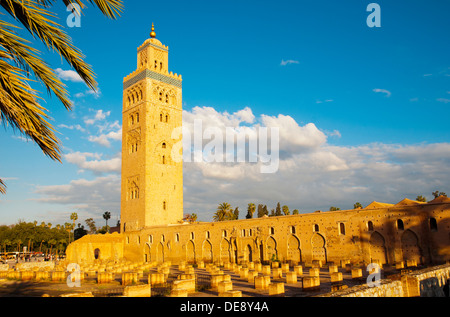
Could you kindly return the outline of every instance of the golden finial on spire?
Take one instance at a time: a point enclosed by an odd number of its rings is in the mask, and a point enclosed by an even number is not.
[[[154,27],[154,23],[152,23],[152,27],[151,32],[150,34],[151,38],[156,38],[155,28]]]

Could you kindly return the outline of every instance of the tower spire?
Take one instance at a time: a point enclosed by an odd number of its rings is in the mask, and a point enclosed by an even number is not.
[[[152,27],[151,32],[150,34],[151,38],[156,38],[155,28],[154,27],[154,23],[152,23]]]

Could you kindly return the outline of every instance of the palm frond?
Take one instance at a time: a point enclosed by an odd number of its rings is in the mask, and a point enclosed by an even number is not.
[[[2,194],[6,194],[6,186],[4,182],[0,179],[0,193]]]
[[[48,93],[52,92],[56,95],[66,108],[70,110],[72,106],[72,104],[68,96],[68,91],[64,88],[66,87],[56,75],[52,69],[37,55],[38,51],[28,45],[29,42],[16,35],[13,29],[15,26],[0,20],[0,45],[8,52],[10,59],[15,61],[17,65],[28,73],[31,71],[39,80],[43,82],[47,89]]]
[[[83,61],[84,57],[81,51],[73,45],[70,37],[63,31],[61,26],[52,20],[56,16],[41,6],[38,2],[30,0],[0,0],[0,5],[26,28],[34,37],[38,37],[46,47],[59,53],[80,76],[91,89],[96,90],[97,84],[94,78],[94,74],[90,65]]]
[[[28,83],[30,79],[23,75],[23,70],[8,63],[0,58],[0,121],[8,123],[13,129],[16,129],[27,136],[40,147],[44,154],[57,161],[61,162],[61,156],[59,146],[60,142],[55,135],[53,126],[46,120],[50,119],[46,113],[46,109],[41,106],[36,91],[32,89]]]

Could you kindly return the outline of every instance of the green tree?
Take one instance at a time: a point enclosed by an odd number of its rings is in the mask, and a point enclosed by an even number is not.
[[[332,206],[331,208],[330,206],[330,211],[337,211],[342,210],[338,207]]]
[[[107,232],[109,232],[108,223],[108,221],[111,217],[111,213],[108,211],[107,211],[103,214],[103,218],[106,220],[106,224]]]
[[[252,219],[253,217],[254,212],[256,211],[256,207],[254,203],[249,203],[247,208],[247,212],[246,219]]]
[[[214,215],[213,220],[217,222],[228,220],[230,220],[232,216],[231,216],[233,211],[231,205],[228,203],[225,202],[220,204],[219,205],[215,214]]]
[[[437,191],[436,191],[431,194],[435,197],[433,198],[437,198],[441,196],[447,197],[446,193]]]
[[[281,216],[282,214],[280,203],[281,202],[278,202],[275,210],[275,216]]]
[[[427,202],[427,201],[426,197],[425,197],[421,195],[420,195],[416,197],[416,201],[423,202]]]
[[[287,205],[283,205],[282,208],[282,212],[283,210],[284,215],[290,215],[290,211],[288,206]]]
[[[298,215],[299,214],[299,210],[295,209],[293,211],[293,215]]]
[[[51,118],[47,115],[48,111],[41,103],[42,97],[38,96],[38,91],[29,84],[36,81],[41,83],[48,93],[53,93],[61,102],[67,110],[72,110],[72,105],[66,87],[47,62],[42,59],[42,54],[17,32],[22,29],[18,25],[23,26],[31,35],[35,39],[39,40],[47,49],[57,52],[79,75],[89,88],[96,90],[97,84],[91,66],[87,64],[81,51],[74,46],[71,39],[59,24],[54,21],[58,16],[50,10],[57,1],[37,0],[1,0],[0,5],[3,9],[2,18],[0,23],[0,124],[5,127],[9,126],[28,138],[40,148],[44,154],[53,160],[61,162],[60,140],[56,136],[54,127],[50,123]],[[103,14],[110,18],[114,19],[122,12],[123,5],[121,0],[90,0],[88,1],[98,7]],[[86,7],[82,0],[63,0],[64,5],[78,4],[82,10]],[[0,180],[0,193],[4,194],[6,190],[6,184]],[[10,14],[11,19],[7,19],[4,13]]]
[[[353,207],[355,209],[361,209],[364,207],[360,204],[362,203],[356,202]]]
[[[79,222],[78,227],[78,228],[74,230],[74,241],[79,239],[86,235],[87,234],[87,230],[85,230],[84,226],[82,226]]]
[[[262,204],[258,204],[257,210],[257,214],[258,218],[260,218],[264,216],[263,204],[262,206]]]
[[[239,218],[239,210],[238,208],[240,207],[236,207],[233,214],[233,220],[238,220]]]
[[[89,218],[85,220],[86,225],[90,228],[89,229],[88,233],[91,234],[95,234],[97,231],[97,229],[95,225],[95,220],[94,222],[93,218]]]

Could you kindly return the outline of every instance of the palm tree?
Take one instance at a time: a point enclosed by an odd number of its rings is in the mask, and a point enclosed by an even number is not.
[[[0,124],[11,127],[30,139],[40,147],[44,154],[53,160],[61,162],[60,140],[56,136],[54,127],[48,122],[52,119],[47,115],[48,110],[41,105],[42,98],[35,89],[31,88],[30,83],[36,81],[42,83],[48,93],[53,93],[61,102],[67,110],[72,110],[72,104],[65,86],[52,68],[42,58],[39,51],[30,45],[31,43],[18,34],[20,28],[17,24],[23,26],[31,35],[34,39],[38,39],[47,49],[58,52],[78,74],[90,89],[97,90],[97,86],[91,66],[87,64],[81,51],[74,46],[71,39],[59,24],[54,21],[57,17],[51,10],[52,6],[58,1],[38,0],[0,0],[0,5],[6,13],[10,15],[15,24],[5,20],[0,20]],[[90,3],[99,8],[102,13],[109,18],[116,20],[123,8],[122,0],[89,0]],[[81,10],[86,7],[83,0],[61,0],[65,5],[76,4]],[[6,193],[6,184],[0,180],[0,193]],[[0,11],[2,17],[5,15]]]
[[[72,229],[76,228],[75,227],[75,222],[78,218],[77,212],[76,214],[75,212],[71,214],[70,218],[73,222]]]
[[[253,203],[249,203],[248,205],[246,218],[249,219],[253,218],[253,215],[256,210],[256,205]]]
[[[103,217],[106,221],[106,227],[108,233],[109,231],[108,225],[107,223],[108,221],[111,217],[111,213],[108,211],[106,211],[103,215]]]
[[[228,220],[229,220],[232,218],[233,214],[232,215],[233,211],[231,205],[225,202],[218,206],[216,213],[214,215],[213,220],[217,222]]]
[[[5,251],[5,255],[7,251],[6,252],[7,246],[11,245],[11,241],[8,239],[6,239],[2,241],[3,243],[3,244]]]

